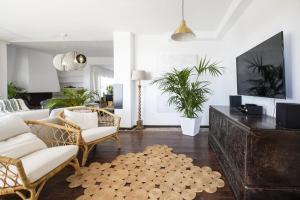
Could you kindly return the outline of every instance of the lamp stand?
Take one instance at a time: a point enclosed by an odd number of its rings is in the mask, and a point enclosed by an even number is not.
[[[144,126],[143,127],[143,122],[141,118],[141,85],[139,80],[138,85],[138,119],[136,123],[136,130],[143,130]]]

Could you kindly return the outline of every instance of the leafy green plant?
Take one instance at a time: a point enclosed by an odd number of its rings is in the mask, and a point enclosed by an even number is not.
[[[25,93],[25,89],[16,85],[15,83],[11,82],[7,85],[8,94],[8,98],[10,99],[15,98],[20,98]]]
[[[91,98],[92,100],[92,93],[89,91],[85,89],[79,89],[64,88],[62,92],[62,96],[55,97],[49,100],[48,99],[47,106],[48,108],[52,109],[64,107],[78,106],[85,105]]]
[[[101,96],[100,91],[96,90],[94,91],[90,91],[91,99],[92,100],[100,102],[101,100]]]
[[[107,95],[113,95],[113,86],[112,85],[108,85],[106,89],[107,91]]]
[[[218,66],[218,63],[209,61],[205,58],[201,58],[198,66],[191,67],[187,67],[181,70],[173,69],[172,72],[166,73],[159,78],[153,81],[152,84],[157,84],[159,89],[164,93],[170,95],[168,101],[169,105],[174,105],[177,111],[182,113],[184,117],[191,118],[195,118],[198,116],[197,112],[202,112],[203,104],[208,100],[206,96],[212,92],[209,88],[210,82],[205,80],[200,80],[200,76],[204,74],[208,73],[212,76],[218,76],[222,75],[222,69],[224,68]]]

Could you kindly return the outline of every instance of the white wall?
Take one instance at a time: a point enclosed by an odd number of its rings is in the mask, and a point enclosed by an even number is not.
[[[4,42],[0,41],[0,99],[4,99],[7,98],[7,44]]]
[[[165,55],[197,55],[198,58],[206,56],[214,61],[221,61],[220,56],[219,45],[220,41],[208,41],[186,42],[175,42],[170,40],[164,35],[145,35],[143,36],[136,36],[136,68],[145,70],[151,74],[151,78],[155,79],[157,75],[163,73],[167,69],[160,69],[158,66],[158,57]],[[172,112],[163,112],[158,110],[157,105],[159,104],[161,92],[156,87],[151,85],[149,81],[142,81],[142,116],[145,125],[179,125],[178,118],[181,114]],[[222,92],[224,86],[222,83],[222,79],[206,76],[205,79],[211,81],[211,88],[214,92],[213,94],[208,96],[210,100],[205,104],[205,108],[203,114],[203,125],[208,125],[208,106],[211,104],[227,104],[227,95]],[[223,78],[227,76],[227,72],[225,72]]]
[[[286,1],[278,0],[254,0],[232,28],[225,36],[222,40],[221,46],[223,54],[223,60],[225,65],[230,67],[230,73],[229,77],[226,81],[228,86],[229,86],[226,92],[236,93],[236,68],[235,59],[236,57],[281,31],[284,32],[285,57],[286,79],[287,99],[288,102],[296,102],[300,103],[300,92],[299,88],[300,76],[299,78],[300,70],[299,66],[300,62],[300,28],[299,24],[300,14],[300,0],[290,0]],[[265,112],[269,115],[274,115],[274,99],[254,97],[243,97],[243,103],[255,103],[264,106]],[[285,102],[285,100],[276,100],[276,102]]]
[[[59,92],[60,90],[57,73],[52,63],[53,56],[49,54],[25,48],[18,47],[14,47],[8,46],[8,72],[7,70],[8,77],[8,82],[15,82],[19,86],[24,88],[28,92],[34,93],[37,92]]]
[[[134,107],[135,103],[134,96],[134,85],[131,79],[131,73],[134,66],[134,35],[129,32],[114,32],[114,79],[116,84],[123,84],[123,109],[115,109],[115,113],[122,117],[121,123],[121,127],[130,128],[134,125],[134,113],[135,109]]]
[[[30,83],[28,91],[31,92],[59,92],[60,88],[58,80],[57,72],[53,65],[53,57],[52,55],[36,51],[30,50],[28,51],[29,61],[29,81]]]
[[[135,68],[140,69],[153,73],[157,70],[157,56],[164,54],[196,54],[200,57],[205,56],[215,61],[221,61],[221,66],[225,66],[225,74],[220,78],[206,78],[212,82],[211,87],[214,93],[208,96],[209,100],[205,105],[205,109],[203,115],[202,125],[208,125],[208,109],[209,105],[229,105],[228,95],[233,95],[237,93],[236,80],[236,65],[235,61],[236,57],[281,31],[284,31],[285,43],[285,57],[288,102],[300,102],[299,78],[300,70],[298,66],[300,63],[300,28],[299,24],[300,14],[300,0],[290,0],[286,1],[278,0],[253,0],[249,6],[232,27],[220,40],[213,40],[188,42],[184,43],[172,42],[164,35],[144,35],[136,36],[135,49],[136,47],[136,63]],[[149,85],[149,81],[143,81],[142,117],[145,125],[178,125],[178,118],[179,114],[171,113],[161,113],[157,112],[157,97],[161,92],[154,86]],[[264,106],[265,112],[269,115],[273,115],[274,111],[274,99],[254,97],[243,97],[244,103],[255,103]],[[275,100],[278,102],[283,100]]]

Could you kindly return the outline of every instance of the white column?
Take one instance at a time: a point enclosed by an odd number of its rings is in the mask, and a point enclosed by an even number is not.
[[[116,84],[123,84],[123,109],[116,109],[115,112],[117,115],[121,116],[121,127],[127,128],[131,128],[134,124],[134,119],[133,121],[135,107],[134,106],[135,99],[134,96],[134,85],[131,79],[131,73],[134,66],[134,57],[135,53],[134,48],[134,35],[129,32],[114,32],[114,79]]]
[[[0,41],[0,99],[6,99],[7,97],[7,43],[5,42]]]

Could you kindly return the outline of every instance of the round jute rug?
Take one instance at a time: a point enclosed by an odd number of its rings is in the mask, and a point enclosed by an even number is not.
[[[91,163],[89,167],[83,167],[82,170],[83,175],[79,176],[73,175],[67,178],[70,188],[81,187],[85,188],[83,195],[77,198],[77,200],[146,200],[150,199],[169,200],[191,200],[196,197],[196,193],[201,192],[215,193],[218,187],[224,187],[224,182],[221,178],[221,174],[207,166],[200,167],[192,165],[193,160],[185,155],[172,153],[172,148],[165,145],[156,145],[147,147],[142,153],[130,153],[118,156],[115,160],[110,163],[104,163],[102,164],[97,162]]]

